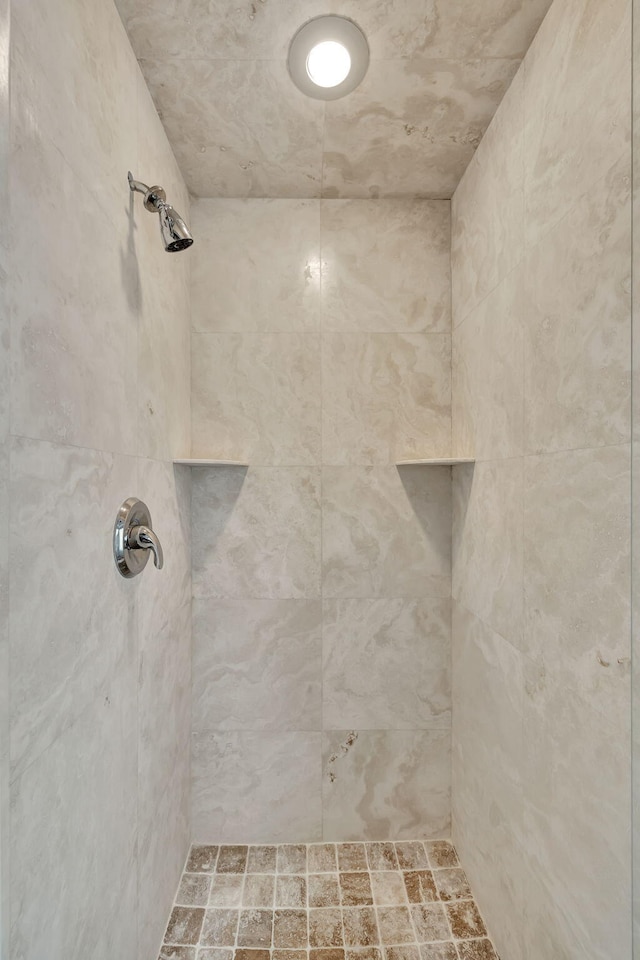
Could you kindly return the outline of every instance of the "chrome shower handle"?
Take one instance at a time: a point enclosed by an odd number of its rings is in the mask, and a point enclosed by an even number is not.
[[[128,537],[130,548],[140,548],[146,550],[150,550],[153,554],[155,567],[159,570],[163,568],[163,550],[157,535],[147,525],[138,525],[130,529]]]

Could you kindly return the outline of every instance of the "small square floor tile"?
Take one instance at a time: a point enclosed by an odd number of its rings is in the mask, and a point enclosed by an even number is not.
[[[277,870],[279,874],[305,874],[307,869],[306,844],[287,844],[278,846],[277,855]]]
[[[447,940],[451,938],[451,933],[443,905],[439,903],[412,905],[411,913],[418,943]]]
[[[238,910],[218,909],[208,909],[205,916],[200,939],[201,946],[234,946],[239,914]]]
[[[161,948],[158,960],[196,960],[196,950],[195,946],[187,946],[165,945]]]
[[[196,874],[184,873],[181,880],[176,900],[177,905],[194,906],[205,906],[208,900],[212,877],[210,874]]]
[[[428,863],[425,851],[424,846],[421,842],[404,842],[395,844],[396,852],[400,869],[405,870],[417,870],[428,869]]]
[[[445,943],[429,943],[421,945],[420,950],[421,956],[421,960],[460,960],[454,943],[450,941]]]
[[[276,869],[276,855],[277,849],[275,845],[256,845],[249,847],[248,851],[247,868],[247,873],[273,873]]]
[[[311,949],[309,954],[310,960],[344,960],[345,955],[343,949],[335,948],[321,948],[317,949]]]
[[[459,939],[479,938],[486,937],[486,930],[482,918],[474,901],[468,900],[445,904],[454,938]]]
[[[429,871],[404,872],[404,882],[408,898],[411,903],[420,903],[433,902],[438,900],[438,894],[432,873]]]
[[[273,943],[276,948],[305,948],[308,942],[307,919],[307,910],[276,910],[274,918]]]
[[[434,869],[438,867],[454,867],[459,865],[458,858],[454,847],[449,841],[427,841],[425,846],[431,867]]]
[[[433,877],[440,899],[444,901],[448,901],[470,899],[472,895],[466,876],[463,870],[459,868],[446,868],[437,870],[433,873]]]
[[[248,850],[248,846],[232,845],[220,847],[216,868],[218,873],[233,874],[242,874],[245,870],[247,860]]]
[[[377,910],[380,939],[384,945],[395,945],[411,943],[415,938],[408,907],[381,907]]]
[[[276,949],[272,949],[272,960],[307,960],[307,950]]]
[[[387,871],[381,871],[371,873],[371,883],[374,903],[378,906],[406,905],[407,900],[405,889],[401,874],[397,871],[393,872]]]
[[[386,947],[385,950],[385,960],[420,960],[420,955],[419,948],[414,944],[407,944],[405,945],[401,945]]]
[[[343,947],[342,911],[336,907],[326,909],[310,909],[309,914],[309,943],[312,948],[325,947]]]
[[[341,901],[344,906],[356,906],[373,905],[373,900],[371,886],[368,873],[364,872],[358,873],[340,873],[339,878],[341,893]]]
[[[270,948],[272,943],[273,911],[256,909],[243,909],[240,913],[238,928],[237,943],[238,947]]]
[[[265,949],[239,948],[235,950],[234,960],[270,960],[270,950]]]
[[[459,953],[460,960],[498,960],[497,955],[491,943],[488,939],[461,941],[457,944]]]
[[[343,912],[343,918],[345,945],[350,946],[370,946],[379,944],[379,936],[375,913],[373,907],[344,907]]]
[[[364,843],[341,843],[337,845],[338,865],[341,872],[365,871],[368,870],[368,866],[365,847]]]
[[[335,844],[327,843],[321,844],[311,844],[308,848],[308,869],[309,873],[337,872],[337,857]]]
[[[182,944],[188,945],[197,944],[199,939],[205,912],[203,908],[181,907],[174,907],[169,921],[164,939],[165,943]]]
[[[245,907],[252,907],[273,908],[275,887],[275,874],[248,874],[245,879],[242,897],[242,905]]]
[[[197,956],[197,960],[234,960],[234,948],[224,948],[210,947],[208,948],[199,948]]]
[[[358,948],[350,948],[346,950],[346,960],[383,960],[382,952],[379,947],[360,947]]]
[[[209,906],[222,907],[239,907],[241,902],[241,898],[244,879],[241,875],[218,875],[213,875],[209,898]]]
[[[214,872],[219,849],[218,846],[195,845],[191,847],[186,867],[186,872]]]
[[[308,885],[308,903],[310,907],[321,907],[338,906],[341,902],[340,892],[337,874],[310,874],[307,881]]]
[[[307,885],[306,880],[303,876],[289,875],[285,875],[276,877],[276,891],[275,904],[276,908],[305,908],[307,901]]]
[[[394,844],[390,842],[373,842],[366,844],[366,850],[369,868],[372,871],[386,871],[398,869],[398,864]]]

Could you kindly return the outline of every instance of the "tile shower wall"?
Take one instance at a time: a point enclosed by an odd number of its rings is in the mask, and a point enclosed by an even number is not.
[[[14,0],[12,12],[10,201],[12,247],[10,261],[11,356],[10,483],[11,873],[12,956],[26,960],[155,956],[189,842],[190,609],[189,472],[175,473],[170,459],[189,450],[189,256],[167,257],[160,244],[157,223],[127,191],[127,171],[165,185],[179,210],[188,209],[187,193],[113,4],[99,0]],[[166,554],[162,573],[150,566],[140,579],[125,582],[116,572],[111,555],[112,525],[121,501],[136,494],[148,503]]]
[[[630,6],[627,0],[556,0],[453,199],[453,449],[477,458],[475,470],[458,468],[454,481],[453,592],[453,836],[500,954],[510,960],[630,957],[629,730],[630,197]]]
[[[192,420],[194,456],[247,460],[249,468],[196,468],[193,491],[193,831],[195,841],[258,842],[408,838],[448,835],[450,821],[450,604],[451,476],[448,468],[395,467],[396,459],[450,454],[450,205],[448,201],[197,200],[191,210],[199,242],[193,257]]]

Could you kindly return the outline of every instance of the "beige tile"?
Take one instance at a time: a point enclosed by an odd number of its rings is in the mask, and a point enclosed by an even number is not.
[[[170,917],[165,935],[165,942],[180,944],[198,944],[205,914],[203,909],[195,907],[185,907],[175,906]]]
[[[459,955],[462,960],[498,960],[497,955],[490,941],[486,939],[481,939],[462,941],[458,942]]]
[[[243,875],[216,874],[213,878],[210,892],[209,905],[213,907],[239,907],[241,903],[244,880]]]
[[[433,874],[433,878],[438,891],[438,895],[442,901],[448,901],[462,899],[468,899],[472,896],[470,888],[463,870],[458,868],[443,869],[435,870]]]
[[[193,587],[195,597],[244,598],[313,598],[320,594],[320,479],[318,471],[306,468],[271,469],[222,467],[215,470],[200,470],[194,480],[192,506],[194,519],[193,554]]]
[[[195,845],[191,847],[185,870],[192,873],[198,872],[205,873],[214,873],[219,851],[219,846],[201,846]]]
[[[522,645],[523,595],[523,464],[521,457],[509,460],[476,463],[474,468],[457,468],[453,480],[454,517],[453,528],[453,597],[497,632],[515,644]]]
[[[343,906],[358,906],[373,905],[370,877],[367,871],[359,873],[340,873],[339,877],[341,896],[341,902]]]
[[[630,262],[630,157],[625,157],[590,189],[571,212],[546,233],[543,241],[527,252],[525,304],[525,408],[526,450],[531,453],[600,446],[628,441],[630,434]]]
[[[277,867],[278,873],[287,874],[305,874],[307,870],[307,853],[305,844],[284,844],[278,847],[277,854]]]
[[[333,874],[309,874],[308,879],[308,901],[309,907],[327,907],[340,905],[341,900],[340,895],[340,890],[337,873]]]
[[[450,327],[450,206],[448,201],[383,201],[376,203],[354,200],[334,201],[321,202],[322,266],[322,321],[324,330],[392,333],[449,333]]]
[[[424,456],[445,457],[450,454],[451,432],[450,413],[451,391],[451,342],[448,334],[363,334],[332,332],[323,335],[322,360],[323,405],[322,410],[322,456],[324,464],[390,464],[397,460],[417,458]]]
[[[455,903],[446,903],[446,909],[448,917],[454,937],[461,939],[467,939],[473,937],[481,937],[486,936],[486,930],[484,924],[477,908],[473,901],[463,901]]]
[[[420,950],[421,960],[459,960],[459,956],[456,950],[456,945],[452,942],[446,943],[426,943],[421,945]]]
[[[312,732],[282,733],[266,733],[254,731],[228,732],[194,736],[192,762],[192,828],[195,836],[217,836],[229,841],[285,840],[297,837],[319,839],[321,830],[321,800],[317,785],[321,774],[321,734]],[[264,809],[271,810],[268,825],[264,820]]]
[[[454,867],[458,865],[458,858],[455,849],[451,843],[447,841],[436,840],[432,841],[426,841],[425,845],[430,865],[432,869],[447,867]],[[514,683],[514,693],[516,688],[517,689]]]
[[[309,943],[312,948],[325,947],[343,947],[343,937],[342,914],[340,909],[332,909],[310,909],[309,914]]]
[[[270,948],[272,943],[274,920],[274,914],[272,910],[249,909],[240,911],[237,935],[237,946],[256,948]]]
[[[293,908],[304,908],[307,903],[307,882],[305,877],[297,875],[279,875],[276,879],[276,907]]]
[[[426,869],[428,864],[423,843],[418,841],[408,841],[395,844],[396,852],[400,869],[405,870]]]
[[[450,475],[447,469],[426,471],[421,467],[357,468],[326,467],[323,472],[323,594],[326,598],[450,596]]]
[[[406,904],[407,899],[401,873],[395,871],[391,872],[383,871],[376,871],[371,874],[371,882],[373,894],[373,901],[376,906],[402,905]]]
[[[449,832],[449,807],[450,752],[449,731],[335,731],[324,735],[323,805],[325,836],[361,838],[396,836],[441,835]]]
[[[282,948],[302,948],[306,947],[308,940],[307,910],[276,910],[274,917],[273,940],[274,946]]]
[[[242,906],[247,907],[267,908],[274,906],[275,876],[272,874],[268,875],[252,874],[245,877],[242,899]]]
[[[406,944],[404,945],[396,945],[398,946],[385,947],[385,960],[420,960],[420,951],[418,946],[414,944]]]
[[[423,903],[436,901],[438,898],[438,894],[432,873],[427,870],[420,870],[418,871],[408,871],[404,873],[404,882],[406,889],[406,895],[410,903]]]
[[[451,933],[443,905],[439,903],[430,903],[426,904],[413,904],[410,909],[418,943],[423,943],[431,941],[445,940],[449,938]]]
[[[193,604],[193,705],[192,724],[195,731],[234,729],[291,730],[316,730],[320,727],[321,709],[321,630],[322,622],[320,602],[295,600],[195,600]]]
[[[345,842],[337,844],[338,865],[340,870],[345,872],[358,871],[364,871],[368,870],[365,844],[359,843],[352,843]]]
[[[239,333],[252,331],[293,332],[313,331],[319,328],[320,250],[320,206],[318,201],[294,200],[199,199],[194,202],[191,214],[193,233],[199,237],[191,258],[192,325],[196,332],[226,331]]]
[[[216,867],[217,873],[236,874],[242,874],[245,872],[248,853],[248,846],[240,845],[222,845],[220,849]]]
[[[192,334],[192,443],[195,456],[215,456],[224,459],[245,460],[257,465],[301,465],[318,463],[320,456],[320,343],[318,335],[287,333],[251,333]]]
[[[369,871],[391,871],[398,869],[398,864],[394,844],[391,842],[366,843],[366,847]]]
[[[446,600],[339,600],[323,602],[323,721],[325,729],[350,727],[368,729],[430,728],[450,725],[450,602]]]
[[[309,873],[335,872],[337,869],[337,857],[335,844],[310,844],[307,849],[308,867]]]
[[[344,907],[343,912],[343,919],[345,946],[367,946],[379,944],[379,937],[375,911],[373,907]]]
[[[500,284],[523,257],[524,251],[524,72],[521,68],[513,81],[454,194],[452,202],[452,305],[454,326],[460,324],[487,295]]]
[[[199,906],[204,906],[208,902],[211,883],[211,876],[204,874],[189,874],[185,873],[182,878],[176,897],[176,904],[180,905]]]
[[[276,855],[277,849],[275,846],[263,845],[249,846],[247,865],[247,873],[271,873],[275,871],[276,867]]]
[[[414,941],[414,934],[408,907],[389,906],[377,908],[377,916],[381,940],[383,944],[402,944]]]
[[[158,960],[196,960],[196,948],[191,946],[173,945],[163,945],[160,949]],[[223,960],[232,960],[232,952],[229,956]]]

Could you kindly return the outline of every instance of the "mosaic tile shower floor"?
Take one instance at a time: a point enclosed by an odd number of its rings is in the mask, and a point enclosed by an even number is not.
[[[275,846],[192,846],[167,929],[159,960],[498,960],[453,847],[448,841],[404,842],[290,844]]]

